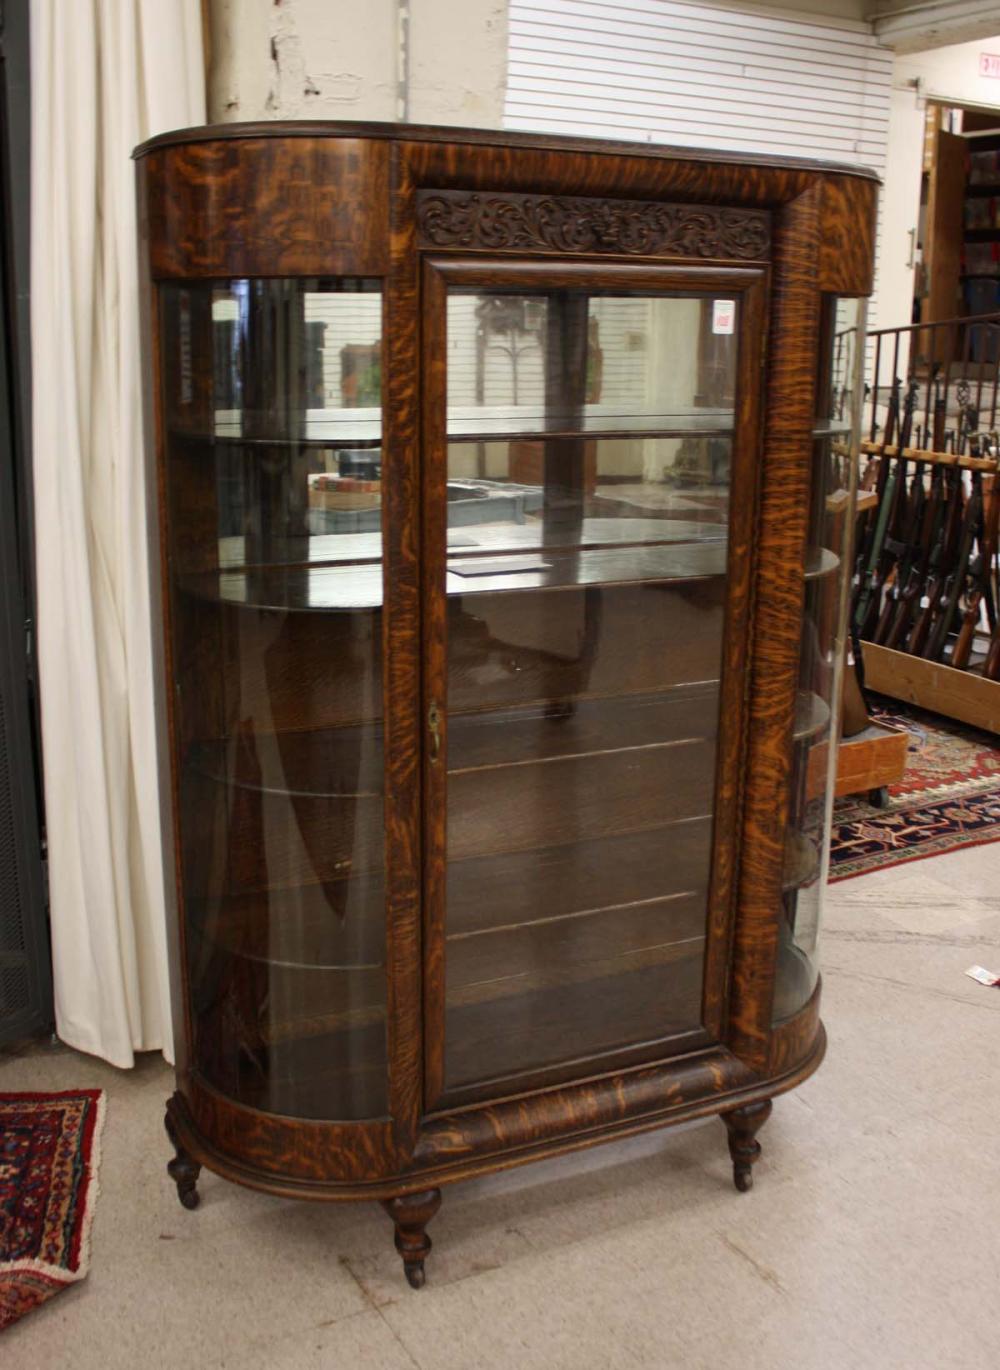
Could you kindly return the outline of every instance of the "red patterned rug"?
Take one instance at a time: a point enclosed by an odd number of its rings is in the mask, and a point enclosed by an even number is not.
[[[903,727],[909,734],[907,766],[902,782],[889,787],[890,803],[886,809],[875,808],[859,797],[846,797],[835,802],[831,848],[830,881],[838,881],[901,863],[1000,840],[1000,737],[894,701],[882,700],[874,710],[877,719]]]
[[[105,1102],[104,1090],[95,1089],[48,1094],[32,1093],[0,1094],[0,1331],[67,1285],[85,1277],[89,1262],[89,1237],[98,1190],[98,1173]]]

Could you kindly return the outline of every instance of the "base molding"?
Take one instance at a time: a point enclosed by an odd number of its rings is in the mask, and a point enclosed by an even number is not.
[[[727,1113],[772,1098],[795,1087],[817,1069],[825,1054],[826,1034],[818,1018],[807,1054],[787,1068],[766,1078],[756,1076],[724,1047],[683,1059],[423,1120],[412,1156],[403,1164],[370,1180],[295,1175],[294,1138],[303,1121],[262,1115],[288,1134],[281,1152],[262,1157],[227,1154],[196,1122],[197,1114],[184,1093],[176,1092],[166,1105],[172,1136],[190,1160],[229,1180],[280,1197],[332,1201],[393,1198],[425,1192],[449,1183],[703,1117]],[[196,1099],[206,1087],[193,1076],[185,1083]],[[349,1130],[348,1124],[309,1124],[338,1134]],[[265,1159],[271,1165],[288,1163],[280,1174],[260,1161]]]

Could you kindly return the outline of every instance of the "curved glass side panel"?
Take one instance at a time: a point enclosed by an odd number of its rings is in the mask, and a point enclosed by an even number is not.
[[[813,435],[799,688],[793,733],[793,760],[774,1009],[776,1023],[799,1011],[811,997],[818,977],[817,945],[827,871],[839,728],[839,713],[845,641],[847,580],[856,484],[866,301],[825,298],[817,395],[817,415]]]
[[[160,294],[167,534],[185,951],[194,1031],[193,1066],[208,1083],[235,1100],[263,1110],[300,1117],[347,1120],[382,1116],[387,1110],[381,654],[382,570],[380,420],[381,297],[376,282],[360,280],[254,280],[162,285]]]

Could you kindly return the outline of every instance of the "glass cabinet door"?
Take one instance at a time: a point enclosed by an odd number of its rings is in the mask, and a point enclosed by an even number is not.
[[[374,280],[246,280],[162,285],[159,297],[165,443],[166,533],[182,898],[195,1071],[231,1099],[268,1111],[310,1118],[359,1119],[386,1113],[386,1029],[381,656],[381,292]]]
[[[774,1009],[776,1023],[801,1010],[812,994],[818,978],[817,941],[829,860],[829,836],[836,772],[842,673],[844,668],[848,565],[853,531],[864,341],[865,301],[825,299],[812,452],[799,689],[794,727],[792,775]]]
[[[458,1101],[508,1078],[524,1085],[575,1062],[679,1049],[703,1039],[702,1006],[719,722],[742,304],[726,290],[450,287],[445,300],[446,467],[436,495],[446,503],[444,699],[430,699],[432,767],[443,771],[446,811],[444,903],[445,1041],[441,1086]]]

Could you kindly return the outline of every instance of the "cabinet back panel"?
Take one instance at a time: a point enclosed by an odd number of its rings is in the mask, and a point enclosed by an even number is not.
[[[478,770],[449,777],[448,829],[451,860],[509,850],[534,849],[576,841],[582,844],[599,837],[646,828],[711,813],[715,743],[695,742],[624,748],[616,752]]]
[[[670,685],[717,680],[719,672],[721,631],[725,599],[725,577],[717,576],[680,584],[645,583],[553,591],[455,596],[448,600],[448,708],[452,712],[534,701],[658,691]]]
[[[540,917],[557,918],[590,909],[623,906],[706,888],[712,821],[703,817],[671,825],[594,840],[449,862],[447,877],[448,927],[450,935],[477,933],[500,926],[527,924]],[[670,849],[670,862],[664,861],[664,851]]]
[[[533,1072],[547,1071],[555,1063],[582,1061],[643,1044],[683,1037],[697,1030],[701,1005],[703,942],[686,943],[683,956],[667,955],[651,964],[625,956],[587,968],[577,967],[575,977],[567,970],[565,980],[554,967],[549,982],[506,995],[470,1002],[449,1002],[446,1014],[446,1077],[449,1102],[458,1104],[469,1087],[485,1088],[489,1082],[510,1079],[512,1088],[524,1086]]]
[[[593,907],[560,917],[538,908],[535,922],[519,926],[502,925],[476,934],[449,936],[446,951],[449,970],[450,1002],[453,1007],[513,991],[527,983],[550,983],[554,966],[571,975],[582,975],[621,956],[634,958],[638,967],[644,960],[668,959],[668,950],[679,956],[690,953],[705,934],[704,893],[686,893],[676,896],[607,908]]]
[[[381,719],[381,611],[372,609],[355,614],[291,613],[282,610],[243,608],[178,594],[177,654],[185,737],[214,740],[231,732],[238,723],[251,718],[260,733],[332,728]]]

